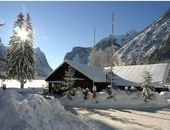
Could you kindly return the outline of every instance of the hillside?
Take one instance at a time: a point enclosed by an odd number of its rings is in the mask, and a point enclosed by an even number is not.
[[[117,52],[119,56],[122,61],[122,64],[126,65],[133,64],[140,64],[159,63],[164,62],[170,60],[169,54],[169,49],[166,47],[170,45],[169,44],[167,41],[170,34],[170,10],[169,10],[164,14],[157,20],[150,25],[142,31],[125,45]],[[167,57],[165,59],[164,55],[165,56]],[[160,58],[160,57],[164,57],[164,58]]]

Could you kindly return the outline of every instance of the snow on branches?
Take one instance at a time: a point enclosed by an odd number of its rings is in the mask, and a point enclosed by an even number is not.
[[[73,99],[70,97],[75,95],[75,90],[73,86],[75,82],[75,77],[74,79],[75,71],[71,66],[68,66],[68,70],[66,72],[65,70],[65,75],[64,79],[65,81],[63,85],[64,85],[64,89],[69,92],[68,93],[68,95],[67,93],[68,98]]]
[[[151,82],[152,80],[152,75],[149,73],[151,72],[145,71],[145,73],[143,77],[144,77],[144,83],[143,81],[141,88],[142,86],[142,93],[143,99],[146,103],[148,100],[152,100],[154,96],[154,91],[155,91],[153,86]]]
[[[26,16],[21,13],[17,16],[17,20],[14,23],[13,30],[13,34],[8,45],[7,51],[7,55],[6,70],[7,78],[11,79],[15,79],[21,82],[21,88],[23,88],[27,80],[30,80],[35,79],[36,72],[35,67],[35,55],[33,47],[33,31],[31,23],[31,18],[28,13]]]

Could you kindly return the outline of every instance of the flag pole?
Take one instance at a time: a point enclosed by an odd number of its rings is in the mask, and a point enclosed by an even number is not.
[[[113,69],[113,54],[114,48],[113,44],[114,36],[114,13],[112,13],[112,29],[111,42],[111,47],[112,47],[111,51],[112,55],[111,60],[111,82],[110,80],[111,84],[111,87],[113,87],[113,71],[112,73]]]
[[[93,71],[94,73],[95,60],[95,50],[96,38],[96,28],[94,26],[94,38],[93,51]],[[93,88],[94,86],[94,79],[93,81]]]

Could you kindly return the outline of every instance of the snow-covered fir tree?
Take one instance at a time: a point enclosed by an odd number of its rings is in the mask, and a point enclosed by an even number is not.
[[[7,55],[6,70],[7,78],[11,79],[15,79],[19,81],[21,84],[21,88],[23,88],[27,80],[31,80],[35,79],[36,72],[35,65],[35,55],[33,47],[33,31],[31,23],[31,18],[28,13],[26,16],[21,13],[17,16],[17,20],[14,23],[13,30],[13,34],[8,45],[7,51]]]
[[[142,86],[142,93],[143,99],[146,103],[148,100],[152,100],[154,96],[154,92],[155,90],[151,82],[152,80],[152,75],[149,73],[151,72],[145,71],[144,78],[144,83],[143,81],[141,88]]]
[[[64,88],[62,88],[66,91],[68,91],[68,96],[73,89],[75,87],[73,86],[75,82],[75,77],[74,79],[75,71],[71,66],[68,66],[68,70],[66,72],[65,70],[65,75],[64,79],[65,81],[63,85],[64,85]]]

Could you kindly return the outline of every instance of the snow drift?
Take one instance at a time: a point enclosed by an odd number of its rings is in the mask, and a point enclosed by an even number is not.
[[[83,95],[84,94],[80,91],[77,91],[77,93],[75,97],[71,100],[66,97],[68,96],[63,97],[59,99],[61,103],[61,104],[66,105],[76,106],[81,107],[87,107],[104,108],[135,108],[152,107],[163,107],[168,105],[168,103],[165,98],[161,97],[158,93],[155,93],[155,99],[151,101],[147,102],[145,102],[142,100],[142,96],[141,92],[137,92],[130,94],[126,94],[125,91],[119,90],[113,90],[112,89],[114,98],[109,98],[108,100],[108,94],[105,92],[101,92],[97,93],[97,96],[94,100],[92,96],[92,95],[89,94],[89,98],[86,100],[84,100]]]
[[[91,127],[93,126],[91,125],[90,125],[78,117],[68,112],[66,112],[64,108],[57,99],[53,100],[47,100],[42,96],[38,94],[22,94],[17,92],[13,90],[7,90],[3,92],[0,92],[0,129],[3,130],[22,130],[20,129],[29,130],[84,130],[95,129]]]

